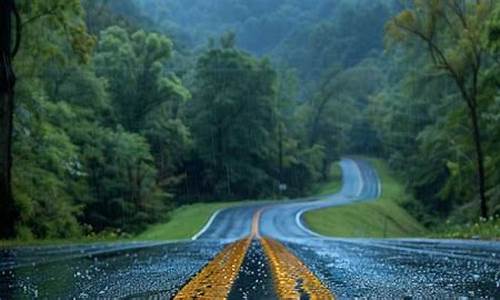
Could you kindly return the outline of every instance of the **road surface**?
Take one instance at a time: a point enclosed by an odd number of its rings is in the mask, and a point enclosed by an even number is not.
[[[274,299],[279,298],[290,299],[377,298],[423,298],[500,299],[500,242],[412,239],[340,239],[324,237],[309,230],[302,222],[302,214],[308,210],[363,201],[375,201],[381,192],[377,174],[368,162],[346,158],[341,161],[343,173],[343,186],[341,192],[331,196],[287,202],[254,204],[222,210],[213,216],[203,230],[191,240],[160,243],[134,243],[12,248],[0,251],[0,299],[21,298],[75,298],[79,299],[110,298],[193,299]]]

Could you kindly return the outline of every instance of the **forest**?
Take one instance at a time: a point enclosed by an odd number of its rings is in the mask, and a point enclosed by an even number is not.
[[[459,223],[498,217],[500,210],[500,2],[493,0],[368,0],[142,0],[18,0],[20,46],[12,62],[17,79],[14,94],[12,141],[12,196],[0,201],[1,211],[12,202],[13,232],[2,230],[2,236],[24,239],[70,238],[110,232],[124,235],[137,233],[154,223],[165,221],[171,210],[187,203],[307,197],[316,183],[329,180],[331,166],[343,155],[361,155],[385,159],[404,182],[410,197],[404,201],[405,208],[429,229],[445,222]],[[8,155],[2,151],[0,165],[5,166]],[[5,143],[8,132],[3,129],[0,144]],[[1,124],[10,117],[2,111]]]

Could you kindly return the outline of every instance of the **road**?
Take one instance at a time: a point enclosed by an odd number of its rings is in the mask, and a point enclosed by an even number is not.
[[[417,239],[341,239],[324,237],[308,230],[302,221],[302,213],[327,206],[346,205],[361,201],[375,201],[381,192],[377,174],[367,161],[346,158],[342,160],[343,188],[338,194],[324,197],[276,203],[269,202],[225,209],[215,214],[204,229],[191,240],[160,243],[132,243],[12,248],[0,250],[0,299],[21,298],[139,298],[214,299],[218,298],[241,299],[310,299],[356,298],[459,298],[464,299],[481,298],[500,299],[500,242]]]

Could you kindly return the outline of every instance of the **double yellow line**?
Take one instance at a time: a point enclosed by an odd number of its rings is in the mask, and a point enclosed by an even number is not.
[[[270,263],[277,295],[282,299],[301,299],[305,293],[310,300],[321,299],[335,299],[327,287],[325,287],[319,279],[309,270],[305,264],[289,251],[288,251],[284,245],[274,240],[263,238],[261,242]]]
[[[227,246],[193,278],[188,282],[174,298],[178,300],[197,299],[201,300],[218,299],[227,299],[233,285],[236,279],[249,247],[253,239],[258,239],[263,247],[265,253],[271,268],[273,279],[277,294],[282,299],[301,299],[301,295],[307,295],[310,300],[325,300],[336,299],[333,295],[311,271],[294,255],[282,244],[274,240],[267,238],[261,238],[259,230],[260,217],[264,209],[260,209],[254,215],[252,221],[251,234],[246,238],[233,243]]]

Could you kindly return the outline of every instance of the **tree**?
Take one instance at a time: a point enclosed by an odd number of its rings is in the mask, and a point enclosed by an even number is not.
[[[163,217],[171,197],[165,193],[157,186],[156,179],[157,173],[148,143],[145,138],[137,134],[127,132],[120,127],[115,130],[97,127],[90,123],[85,126],[73,129],[80,145],[82,159],[84,163],[84,170],[88,183],[90,196],[84,204],[83,215],[81,219],[83,223],[91,225],[93,230],[100,231],[107,229],[118,229],[128,232],[134,232],[143,229],[145,225],[153,223]]]
[[[276,128],[275,112],[276,106],[276,74],[267,60],[258,60],[234,48],[234,37],[227,35],[222,39],[222,47],[207,50],[198,61],[196,72],[196,84],[190,114],[197,157],[199,157],[202,165],[195,173],[202,173],[201,187],[209,194],[226,198],[231,197],[248,198],[270,193],[277,184],[273,175],[277,150],[274,135]]]
[[[11,178],[12,160],[12,136],[13,124],[14,102],[14,87],[16,79],[12,67],[12,59],[16,52],[20,41],[20,20],[15,7],[15,2],[12,0],[2,1],[0,5],[0,104],[0,198],[0,238],[9,238],[14,236],[15,232],[15,223],[18,217],[18,213],[14,203],[12,192]],[[17,29],[17,34],[16,47],[12,42],[12,18],[13,13],[16,17]]]
[[[470,145],[468,134],[463,132],[468,120],[463,103],[447,75],[442,73],[422,72],[422,65],[426,65],[428,59],[419,52],[403,52],[395,49],[383,59],[386,77],[384,87],[371,100],[367,113],[369,122],[374,124],[383,147],[380,153],[386,158],[393,170],[399,173],[406,182],[408,190],[412,192],[416,199],[405,204],[424,224],[432,224],[451,214],[453,209],[467,204],[477,193],[469,187],[474,184],[474,164],[468,157],[473,149]],[[426,69],[433,69],[431,65]],[[460,169],[453,168],[460,165]]]
[[[492,142],[490,146],[492,156],[490,161],[488,161],[489,168],[488,169],[492,174],[491,179],[491,184],[489,193],[492,205],[492,214],[497,215],[500,211],[500,185],[497,184],[500,182],[500,171],[498,167],[500,164],[500,155],[498,155],[498,150],[500,146],[500,126],[498,126],[500,119],[500,69],[498,65],[500,62],[500,6],[497,5],[489,24],[487,34],[488,45],[489,47],[495,63],[489,68],[487,78],[489,82],[491,97],[495,99],[493,104],[486,117],[487,123],[487,128],[492,137]]]
[[[183,179],[182,172],[178,172],[191,144],[191,135],[182,118],[181,109],[186,101],[192,96],[175,74],[168,72],[167,64],[172,56],[173,44],[167,37],[156,33],[151,33],[140,30],[132,34],[128,33],[126,29],[118,26],[112,26],[102,32],[95,58],[96,73],[107,80],[117,122],[129,131],[143,135],[148,139],[158,172],[157,182],[165,189],[177,186]]]
[[[62,101],[56,103],[47,100],[41,88],[33,82],[23,82],[18,85],[18,101],[17,110],[28,113],[17,113],[15,120],[15,142],[13,147],[15,162],[13,169],[13,179],[16,203],[20,210],[20,215],[17,223],[16,230],[19,238],[67,238],[77,236],[81,231],[76,217],[81,213],[81,208],[75,200],[84,198],[86,194],[85,174],[81,164],[81,159],[78,146],[74,144],[71,137],[66,128],[75,125],[75,119],[79,117],[68,104]],[[34,98],[30,104],[26,103],[30,96]]]
[[[387,26],[387,36],[389,40],[409,45],[418,40],[426,50],[435,69],[444,72],[452,79],[459,91],[462,99],[466,105],[472,130],[471,134],[475,147],[477,182],[479,192],[481,216],[486,218],[488,214],[486,188],[485,157],[481,124],[482,103],[480,103],[481,95],[481,78],[488,51],[483,39],[483,33],[491,16],[493,2],[488,0],[467,1],[455,0],[436,0],[430,1],[412,0],[413,8],[405,10],[391,20]]]
[[[185,180],[185,173],[183,169],[183,163],[188,159],[188,155],[193,146],[192,135],[185,123],[184,117],[181,118],[179,115],[172,113],[168,107],[164,105],[157,109],[148,116],[148,120],[144,126],[143,134],[147,139],[151,147],[151,151],[155,158],[156,166],[158,171],[157,180],[158,184],[165,190],[176,187]]]
[[[142,130],[145,120],[149,113],[153,111],[164,103],[169,101],[184,100],[189,98],[189,93],[175,75],[166,73],[165,65],[172,55],[172,42],[165,36],[155,33],[148,33],[141,30],[130,35],[127,30],[118,26],[112,26],[102,32],[95,57],[95,63],[98,76],[106,78],[109,84],[109,90],[113,100],[113,104],[118,108],[116,116],[118,120],[126,129],[135,132]]]
[[[325,152],[322,168],[323,179],[327,180],[331,163],[338,159],[341,152],[356,151],[356,143],[368,143],[371,126],[367,124],[361,129],[363,113],[368,104],[368,98],[378,90],[381,80],[381,76],[377,66],[369,60],[367,60],[351,68],[343,68],[339,66],[333,66],[324,75],[317,88],[317,92],[308,104],[309,115],[307,123],[308,133],[308,142],[310,147],[316,144],[322,146]],[[373,148],[377,141],[373,141],[369,146]]]
[[[83,20],[83,11],[79,0],[51,0],[47,1],[18,1],[23,19],[23,41],[16,64],[18,72],[23,79],[16,87],[16,108],[14,117],[13,156],[16,162],[13,167],[13,183],[19,215],[16,221],[16,233],[19,238],[61,238],[74,237],[86,232],[85,228],[92,228],[92,232],[112,230],[136,231],[164,216],[171,197],[158,187],[157,173],[148,141],[138,133],[129,133],[116,123],[122,113],[113,106],[114,95],[109,93],[109,87],[103,77],[98,77],[91,61],[91,54],[95,39],[87,33]],[[166,81],[159,77],[159,81],[147,96],[163,97],[176,100],[166,110],[173,115],[183,98],[174,93],[172,97],[167,97],[178,85],[178,81]]]

